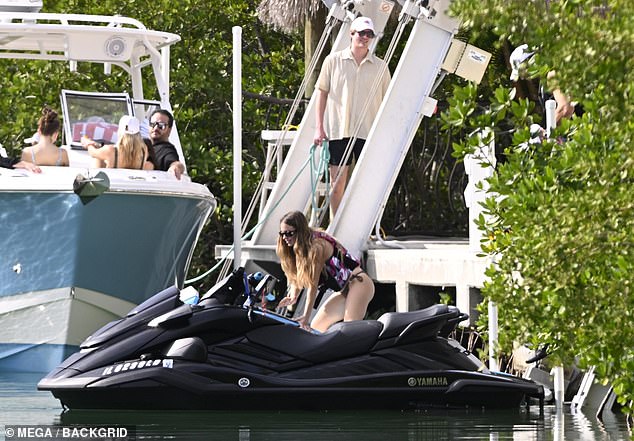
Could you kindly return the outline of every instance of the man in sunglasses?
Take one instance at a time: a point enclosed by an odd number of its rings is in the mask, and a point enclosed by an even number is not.
[[[152,158],[156,170],[161,170],[173,173],[178,180],[185,171],[184,163],[180,162],[176,148],[169,140],[170,135],[174,120],[173,116],[168,110],[162,109],[157,109],[152,114],[150,118],[149,129],[149,134],[153,149]]]
[[[390,73],[386,63],[369,51],[369,46],[375,36],[375,30],[372,20],[367,17],[359,17],[352,21],[350,28],[351,42],[348,48],[328,55],[323,63],[316,87],[316,129],[314,139],[315,145],[320,145],[327,139],[330,155],[330,173],[332,185],[330,197],[330,214],[332,219],[339,206],[344,194],[349,167],[352,163],[353,156],[358,159],[377,112],[390,82]],[[353,153],[344,161],[344,156],[349,143]]]

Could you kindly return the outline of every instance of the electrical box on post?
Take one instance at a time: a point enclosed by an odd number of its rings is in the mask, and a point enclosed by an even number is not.
[[[453,40],[449,50],[441,68],[449,73],[453,73],[465,79],[479,84],[489,63],[491,58],[491,54],[474,46],[458,40]]]

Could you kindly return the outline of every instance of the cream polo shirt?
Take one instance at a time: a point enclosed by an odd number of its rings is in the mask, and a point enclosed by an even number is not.
[[[357,124],[361,124],[357,134],[359,138],[366,139],[373,122],[389,84],[391,78],[388,67],[384,61],[369,52],[358,66],[349,47],[345,49],[328,55],[324,61],[317,83],[317,88],[328,93],[324,121],[324,128],[329,138],[334,140],[354,136]],[[368,104],[363,113],[367,100]]]

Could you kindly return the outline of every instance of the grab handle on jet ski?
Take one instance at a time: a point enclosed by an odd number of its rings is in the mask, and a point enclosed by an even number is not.
[[[273,276],[267,274],[267,275],[262,278],[258,284],[255,289],[256,293],[256,296],[258,296],[263,299],[265,297],[265,293],[266,289],[271,281],[274,279]]]
[[[248,309],[247,316],[250,323],[253,323],[254,319],[253,312],[253,305],[250,305]]]
[[[262,305],[266,305],[266,296],[270,283],[277,280],[271,274],[264,275],[258,272],[245,277],[245,295],[246,299],[242,306],[248,308],[248,313],[247,313],[250,323],[254,320],[253,310],[259,298]],[[253,282],[257,282],[257,286],[252,287]]]

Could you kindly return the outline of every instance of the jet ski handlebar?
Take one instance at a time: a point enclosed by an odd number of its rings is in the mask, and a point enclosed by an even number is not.
[[[239,267],[204,294],[198,303],[200,305],[207,305],[220,304],[242,306],[248,308],[252,308],[259,302],[265,307],[268,295],[272,290],[277,280],[273,275],[256,272],[247,275],[243,267]]]

